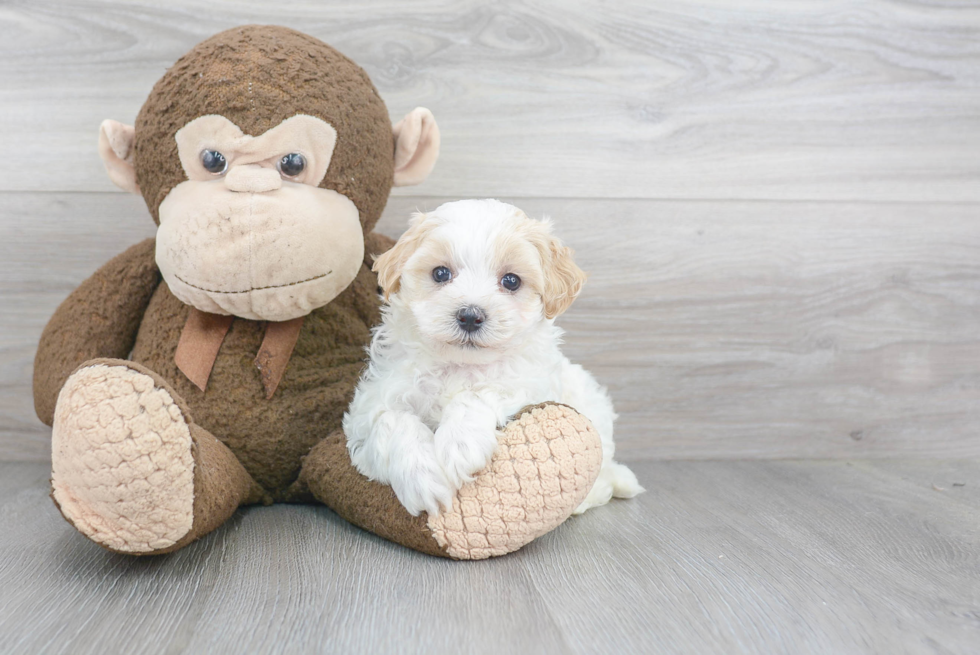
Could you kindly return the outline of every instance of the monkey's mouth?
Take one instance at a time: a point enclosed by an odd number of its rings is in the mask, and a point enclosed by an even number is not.
[[[247,294],[256,291],[268,290],[300,285],[308,282],[312,282],[329,276],[333,272],[332,270],[319,275],[302,280],[282,284],[259,287],[255,287],[243,290],[222,290],[212,289],[194,284],[184,279],[175,273],[175,278],[184,284],[191,287],[208,293],[217,294]]]

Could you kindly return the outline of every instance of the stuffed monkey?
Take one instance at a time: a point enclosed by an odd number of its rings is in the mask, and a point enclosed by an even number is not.
[[[598,439],[586,418],[557,403],[525,409],[501,431],[499,448],[490,465],[457,493],[453,508],[437,516],[411,516],[398,502],[390,488],[362,477],[351,465],[340,425],[364,362],[371,327],[379,322],[379,294],[371,258],[390,247],[391,240],[372,232],[393,185],[418,184],[432,171],[439,150],[439,131],[429,110],[417,108],[392,128],[385,105],[365,72],[337,51],[312,37],[282,27],[248,26],[228,30],[202,42],[174,64],[152,90],[133,127],[106,120],[100,129],[99,150],[111,180],[126,191],[141,194],[158,229],[156,237],[135,245],[101,267],[61,304],[43,332],[35,361],[34,394],[38,417],[52,428],[52,497],[65,518],[83,535],[112,551],[140,555],[172,552],[217,528],[242,504],[320,501],[357,526],[424,553],[461,559],[481,558],[513,551],[562,522],[589,492],[602,460]]]

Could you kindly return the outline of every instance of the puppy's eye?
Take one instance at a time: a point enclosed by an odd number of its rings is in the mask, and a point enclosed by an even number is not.
[[[506,289],[512,291],[516,291],[521,285],[521,279],[516,274],[508,273],[503,276],[500,281],[501,285]]]
[[[278,164],[278,168],[281,174],[288,177],[294,177],[300,174],[305,168],[305,159],[300,153],[291,153],[282,157]]]
[[[440,283],[444,283],[449,281],[453,278],[451,270],[444,266],[439,266],[432,270],[432,277],[435,282]]]
[[[219,174],[224,173],[227,168],[227,162],[225,157],[219,152],[215,150],[206,150],[201,153],[201,161],[204,169],[213,174]]]

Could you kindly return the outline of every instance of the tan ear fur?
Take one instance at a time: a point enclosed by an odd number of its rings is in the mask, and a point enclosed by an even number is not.
[[[553,236],[548,235],[547,243],[542,252],[542,263],[544,271],[544,287],[542,294],[545,316],[550,319],[559,316],[568,309],[580,293],[587,278],[587,274],[575,264],[573,257],[574,251],[570,248],[563,245],[560,240]]]
[[[378,274],[378,282],[384,293],[385,300],[389,299],[390,295],[398,292],[400,285],[400,279],[406,263],[418,248],[425,235],[432,227],[425,213],[415,212],[409,222],[409,227],[391,249],[376,258],[371,270]]]
[[[425,108],[418,107],[393,126],[393,134],[395,142],[393,186],[405,186],[418,184],[425,180],[434,167],[439,154],[440,142],[440,132],[432,112]]]
[[[140,194],[133,162],[133,146],[135,139],[135,130],[133,126],[123,124],[117,121],[106,119],[100,126],[98,147],[99,153],[111,181],[125,191],[136,194]]]

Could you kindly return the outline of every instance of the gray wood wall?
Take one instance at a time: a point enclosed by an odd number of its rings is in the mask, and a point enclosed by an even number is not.
[[[106,179],[94,145],[102,118],[131,122],[152,85],[172,62],[199,40],[242,23],[277,23],[301,29],[334,45],[368,70],[396,120],[418,104],[434,110],[443,133],[442,159],[429,182],[394,193],[380,228],[397,236],[410,211],[460,197],[501,197],[536,215],[550,215],[592,277],[581,299],[561,321],[568,332],[566,352],[608,384],[621,414],[618,437],[621,458],[980,457],[980,6],[965,3],[903,2],[475,2],[154,2],[21,0],[0,4],[0,355],[0,460],[46,460],[49,432],[34,418],[29,383],[36,340],[53,309],[78,283],[118,251],[153,232],[142,200],[117,192]]]

